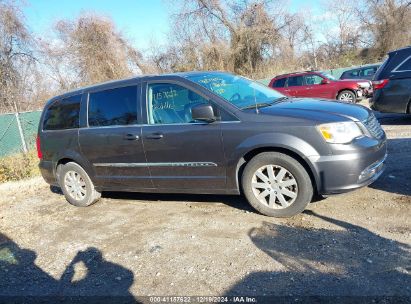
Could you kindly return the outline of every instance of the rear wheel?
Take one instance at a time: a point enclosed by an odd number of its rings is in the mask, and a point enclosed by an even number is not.
[[[244,170],[242,178],[242,185],[244,194],[249,202],[256,210],[265,215],[276,217],[289,217],[297,214],[303,211],[312,198],[313,194],[313,189],[310,177],[304,167],[295,159],[287,155],[276,152],[265,152],[259,154],[249,161]]]
[[[59,179],[59,183],[67,201],[71,204],[80,207],[84,207],[89,206],[96,202],[100,197],[101,193],[95,190],[94,186],[90,178],[84,169],[78,164],[73,162],[68,163],[63,165],[59,165],[58,173]]]
[[[337,100],[344,101],[350,103],[355,103],[356,101],[356,97],[355,93],[349,90],[344,90],[340,92],[337,97]]]

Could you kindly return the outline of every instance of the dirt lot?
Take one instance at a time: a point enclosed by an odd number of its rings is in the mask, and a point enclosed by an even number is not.
[[[411,296],[411,117],[400,115],[383,115],[379,118],[389,138],[389,157],[384,175],[372,186],[347,194],[331,197],[309,205],[307,212],[289,219],[273,219],[255,213],[240,196],[209,196],[105,193],[99,203],[87,208],[77,208],[69,205],[61,194],[52,192],[40,177],[28,181],[0,185],[0,295],[109,295],[141,296],[154,295],[278,295],[285,296],[312,295]]]

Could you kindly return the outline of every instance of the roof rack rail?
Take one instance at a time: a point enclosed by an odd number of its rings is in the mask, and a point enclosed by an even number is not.
[[[316,70],[312,69],[314,70],[308,70],[300,71],[290,72],[277,75],[275,77],[285,76],[288,75],[302,73],[313,72],[317,72],[320,70]]]

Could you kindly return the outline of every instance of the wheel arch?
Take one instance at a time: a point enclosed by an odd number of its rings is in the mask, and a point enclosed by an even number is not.
[[[277,152],[282,153],[291,157],[297,160],[305,169],[310,177],[311,182],[314,190],[317,195],[318,193],[318,189],[319,181],[317,177],[314,173],[315,172],[314,168],[310,162],[291,147],[269,146],[261,146],[250,150],[241,157],[237,164],[236,171],[236,181],[238,189],[242,191],[240,182],[244,169],[246,165],[252,158],[261,153],[266,152]]]
[[[59,178],[58,173],[59,175],[59,166],[62,165],[66,164],[70,162],[73,162],[77,164],[83,168],[92,180],[94,183],[94,171],[92,167],[88,162],[81,157],[81,155],[73,151],[72,152],[68,151],[63,155],[62,155],[55,160],[54,164],[54,174],[56,178],[57,182]]]
[[[337,99],[339,94],[344,91],[349,91],[353,93],[356,99],[357,97],[354,89],[350,88],[342,88],[344,89],[340,89],[335,96],[336,100]]]

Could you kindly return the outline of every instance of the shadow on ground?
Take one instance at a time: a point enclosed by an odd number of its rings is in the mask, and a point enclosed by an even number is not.
[[[294,296],[398,296],[411,297],[411,258],[409,245],[382,237],[366,229],[346,222],[320,215],[307,210],[305,213],[334,225],[336,230],[310,228],[302,227],[294,227],[265,222],[258,228],[253,228],[249,233],[249,237],[255,245],[283,267],[284,271],[268,272],[258,272],[252,273],[243,280],[234,285],[226,295],[259,295]]]
[[[398,138],[396,139],[388,139],[388,155],[385,164],[385,170],[378,180],[368,187],[381,190],[388,192],[411,196],[411,138]]]
[[[131,271],[117,264],[108,261],[103,258],[101,251],[96,248],[90,247],[84,251],[79,251],[67,267],[62,275],[60,279],[56,279],[43,270],[35,264],[37,254],[33,251],[21,248],[4,234],[0,233],[0,302],[7,297],[34,297],[39,300],[43,300],[47,302],[60,302],[60,300],[79,301],[86,300],[87,303],[115,302],[130,303],[134,303],[134,299],[129,290],[134,280],[134,276]],[[75,267],[80,264],[85,268],[84,275],[77,277],[75,271]]]

